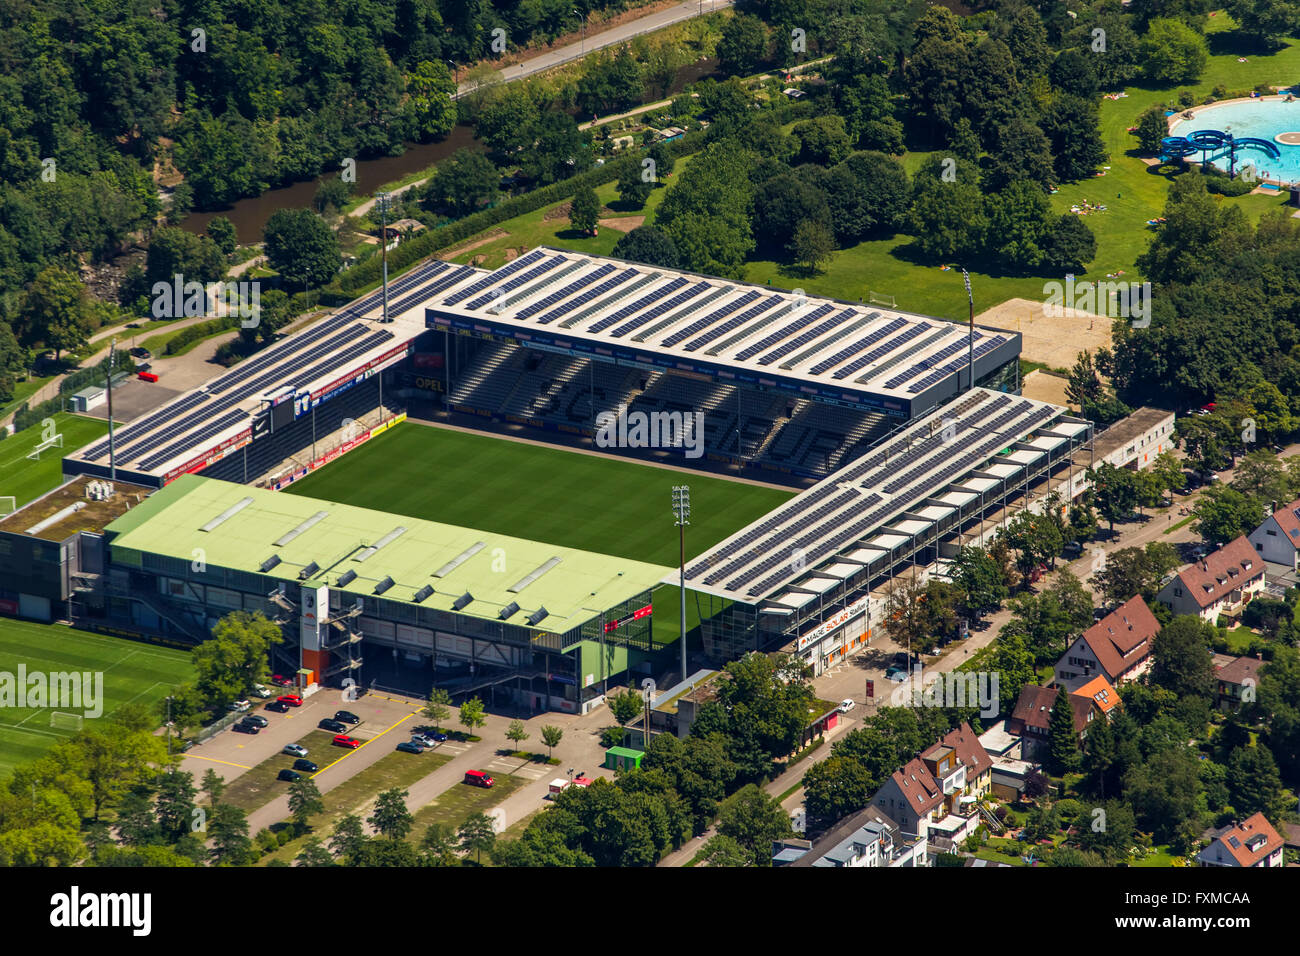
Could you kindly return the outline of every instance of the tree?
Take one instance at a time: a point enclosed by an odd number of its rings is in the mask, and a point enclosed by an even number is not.
[[[672,239],[661,229],[655,226],[640,226],[620,237],[611,252],[612,257],[671,269],[679,267],[680,258]]]
[[[252,843],[248,836],[248,826],[244,811],[228,804],[221,804],[216,807],[208,826],[208,835],[212,844],[209,853],[214,864],[220,866],[241,866],[248,862],[252,854]]]
[[[823,167],[833,166],[845,159],[854,147],[845,129],[844,118],[831,114],[796,123],[790,132],[798,144],[797,163],[807,163]]]
[[[1043,247],[1043,263],[1052,268],[1066,272],[1083,271],[1088,263],[1096,258],[1096,240],[1092,231],[1079,216],[1067,212],[1050,224],[1050,231]]]
[[[649,198],[656,181],[647,177],[648,170],[639,163],[628,162],[623,165],[618,178],[616,187],[621,202],[632,208],[641,208]]]
[[[305,777],[290,783],[288,808],[293,819],[299,830],[306,830],[311,816],[325,812],[325,806],[319,790],[313,780]]]
[[[908,228],[921,252],[930,260],[964,260],[973,256],[979,248],[986,229],[984,198],[979,187],[979,176],[976,166],[953,159],[951,165],[945,165],[944,158],[933,156],[924,162],[912,179],[913,196]]]
[[[1147,109],[1139,116],[1136,133],[1140,150],[1144,155],[1153,156],[1157,155],[1160,151],[1163,139],[1169,136],[1169,124],[1165,109],[1158,104]]]
[[[753,784],[747,784],[724,802],[718,818],[718,832],[735,840],[749,856],[754,866],[771,866],[771,841],[793,834],[789,818],[778,802]]]
[[[1073,770],[1079,762],[1078,737],[1075,730],[1073,708],[1069,693],[1062,687],[1058,692],[1049,715],[1049,762],[1054,773],[1061,774]]]
[[[460,862],[455,852],[458,845],[458,840],[455,830],[448,823],[434,823],[429,825],[421,841],[421,848],[424,852],[427,865],[440,866],[454,866]]]
[[[280,627],[260,612],[234,611],[221,618],[213,629],[211,638],[194,648],[191,654],[197,676],[194,685],[204,706],[210,710],[222,709],[229,701],[239,699],[255,684],[264,682],[269,672],[269,654],[272,646],[284,640]]]
[[[594,190],[590,187],[585,187],[577,191],[572,201],[569,219],[572,228],[593,235],[597,227],[601,206]]]
[[[227,785],[222,777],[213,768],[208,768],[202,779],[201,790],[209,799],[209,805],[215,808]]]
[[[345,180],[340,176],[323,179],[320,183],[313,198],[313,208],[322,215],[330,211],[337,213],[345,206],[354,189],[353,184]]]
[[[1107,151],[1100,135],[1097,104],[1093,98],[1066,94],[1061,94],[1054,99],[1050,108],[1044,112],[1042,128],[1047,137],[1054,160],[1054,168],[1059,181],[1072,182],[1092,176],[1107,157]]]
[[[625,725],[640,714],[644,706],[642,695],[633,689],[629,688],[622,693],[611,696],[608,700],[611,711],[621,727]]]
[[[84,347],[90,333],[89,306],[84,287],[76,275],[52,264],[41,270],[27,290],[19,315],[19,329],[24,331],[22,340],[28,344],[41,343],[55,351],[56,362],[64,350],[75,350]]]
[[[424,202],[434,208],[444,208],[452,215],[458,217],[469,215],[497,195],[498,190],[499,172],[489,158],[480,151],[463,148],[453,153],[451,157],[439,164],[422,197]]]
[[[1241,33],[1252,40],[1259,48],[1269,50],[1280,46],[1283,37],[1293,36],[1300,32],[1300,5],[1282,0],[1231,0],[1226,7]]]
[[[372,814],[366,821],[381,835],[390,840],[403,840],[413,828],[413,817],[406,805],[406,800],[409,795],[407,790],[394,787],[379,793]]]
[[[750,177],[752,154],[734,149],[725,143],[712,143],[700,152],[666,193],[656,212],[656,225],[663,230],[678,251],[681,267],[696,272],[730,278],[741,278],[746,257],[755,245],[751,232],[750,214],[753,192]]]
[[[559,745],[563,736],[563,732],[561,728],[551,725],[544,725],[541,729],[541,736],[544,743],[548,749],[548,760],[550,757],[554,747]]]
[[[771,657],[751,652],[739,660],[728,663],[725,669],[726,678],[719,686],[718,699],[727,712],[730,731],[728,756],[739,765],[741,777],[756,780],[768,774],[776,757],[791,753],[799,743],[808,723],[808,711],[813,695],[808,679],[809,667],[784,653]]]
[[[328,867],[336,865],[332,856],[318,837],[311,837],[306,843],[301,851],[295,859],[295,865],[302,867]]]
[[[1156,753],[1149,760],[1131,767],[1123,776],[1123,790],[1127,804],[1133,808],[1140,829],[1153,833],[1156,842],[1173,842],[1178,851],[1190,846],[1199,835],[1197,801],[1201,788],[1197,758],[1186,746]]]
[[[1215,628],[1192,615],[1181,615],[1161,629],[1152,640],[1150,683],[1168,690],[1181,697],[1198,697],[1208,700],[1212,695],[1216,686],[1210,645],[1216,635]]]
[[[1086,777],[1086,783],[1088,790],[1104,799],[1106,794],[1106,785],[1109,774],[1116,761],[1116,744],[1111,724],[1108,719],[1090,721],[1088,733],[1084,742],[1084,750],[1081,763]]]
[[[751,854],[734,838],[721,834],[716,834],[705,843],[700,852],[700,860],[705,866],[735,868],[753,865]]]
[[[355,865],[355,861],[360,858],[368,841],[364,831],[363,822],[359,816],[353,813],[348,813],[342,817],[336,825],[329,842],[329,850],[346,865]]]
[[[545,185],[565,179],[587,170],[592,163],[587,134],[579,130],[577,123],[571,116],[561,111],[547,110],[531,120],[532,137],[519,157],[521,171],[526,178],[540,185]]]
[[[310,209],[281,209],[272,214],[264,230],[264,247],[269,265],[293,286],[317,286],[325,284],[337,273],[342,263],[342,259],[337,238],[323,219]]]
[[[506,733],[506,737],[514,743],[517,748],[530,736],[527,732],[522,721],[517,719],[509,723]]]
[[[421,61],[413,72],[406,76],[407,110],[412,119],[417,136],[422,140],[442,137],[449,133],[456,124],[457,108],[452,99],[457,87],[445,62],[439,59]]]
[[[833,754],[809,768],[802,779],[805,790],[805,807],[809,815],[820,820],[835,821],[864,808],[877,786],[877,782],[859,761]]]
[[[1166,542],[1151,542],[1144,548],[1123,548],[1107,555],[1104,564],[1092,577],[1092,582],[1108,604],[1121,604],[1139,594],[1144,601],[1151,602],[1167,574],[1179,566],[1181,561],[1175,548]]]
[[[1244,494],[1232,487],[1219,484],[1208,488],[1192,508],[1196,520],[1191,527],[1207,541],[1215,545],[1222,545],[1254,530],[1264,518],[1264,506],[1258,499]]]
[[[1283,783],[1273,756],[1267,748],[1256,745],[1236,748],[1229,759],[1227,769],[1227,782],[1233,808],[1242,818],[1258,812],[1276,819],[1290,810],[1294,803]]]
[[[822,265],[830,260],[835,250],[834,238],[829,227],[823,222],[806,219],[798,223],[788,248],[793,260],[802,266],[810,275],[819,272]]]
[[[978,616],[988,609],[1000,606],[1009,594],[1008,583],[1005,576],[995,560],[984,549],[971,546],[963,546],[952,560],[949,573],[950,580],[961,595],[960,602],[967,613]]]
[[[422,710],[423,715],[433,721],[435,729],[441,730],[441,722],[446,720],[450,715],[451,696],[444,688],[432,687],[426,706]]]
[[[1026,578],[1036,566],[1043,564],[1054,567],[1056,557],[1064,545],[1064,537],[1056,522],[1052,521],[1047,515],[1021,511],[1007,523],[1002,533],[1011,549],[1018,553],[1017,565]]]
[[[496,840],[496,834],[492,819],[482,812],[477,812],[466,819],[461,825],[457,831],[462,849],[475,852],[476,856],[476,862],[481,862],[481,855],[484,850],[491,852]]]
[[[997,191],[1016,181],[1028,181],[1044,188],[1050,185],[1055,177],[1052,152],[1047,137],[1037,125],[1020,115],[1015,115],[995,127],[989,149],[990,161],[984,177],[987,186]]]
[[[484,706],[481,700],[476,697],[462,703],[459,709],[459,721],[471,735],[475,729],[483,726],[485,722]]]
[[[1151,21],[1140,45],[1146,77],[1156,85],[1163,86],[1197,82],[1208,59],[1208,46],[1205,38],[1180,21],[1172,19],[1156,19]]]
[[[234,225],[226,216],[216,216],[208,223],[207,234],[213,241],[224,255],[229,255],[234,252],[237,244],[237,235]]]
[[[799,226],[807,220],[825,225],[830,222],[830,213],[825,196],[821,190],[792,172],[781,172],[763,182],[756,191],[753,228],[760,245],[766,248],[779,248],[783,242],[788,250],[792,250],[794,238]]]
[[[158,822],[162,835],[170,842],[174,842],[189,832],[194,813],[197,791],[194,786],[193,775],[187,772],[173,771],[160,775],[155,805]]]
[[[1091,491],[1093,499],[1101,516],[1107,520],[1111,534],[1113,535],[1115,520],[1129,516],[1137,502],[1137,493],[1132,472],[1127,469],[1120,469],[1107,462],[1103,462],[1087,472],[1088,478],[1092,485]]]
[[[720,69],[728,75],[747,76],[757,73],[767,56],[768,29],[763,20],[749,14],[740,14],[726,21],[717,45]]]
[[[177,227],[169,227],[157,230],[150,239],[144,274],[146,288],[150,291],[155,283],[162,282],[170,285],[178,273],[182,276],[182,282],[197,281],[205,284],[220,279],[225,273],[226,265],[222,248],[216,237],[229,235],[217,222],[226,221],[223,216],[209,224],[209,236],[200,237]]]

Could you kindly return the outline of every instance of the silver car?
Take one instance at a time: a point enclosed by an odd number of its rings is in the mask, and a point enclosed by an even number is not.
[[[285,746],[282,752],[296,757],[305,757],[308,753],[308,749],[300,744],[293,743]]]

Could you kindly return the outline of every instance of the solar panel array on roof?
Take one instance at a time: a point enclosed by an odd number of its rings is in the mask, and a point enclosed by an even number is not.
[[[689,338],[724,317],[747,305],[760,297],[760,293],[751,289],[735,299],[729,301],[704,317],[673,333],[664,339],[660,344],[665,347],[671,347]]]
[[[517,318],[526,319],[571,295],[614,271],[615,267],[607,263],[585,274],[575,281],[528,306],[516,313]]]
[[[486,293],[468,303],[464,308],[474,310],[527,283],[567,261],[564,256],[555,256],[546,258],[527,271],[498,286],[493,287]]]
[[[138,434],[144,434],[166,421],[184,413],[209,400],[207,393],[197,392],[187,396],[140,421],[117,430],[114,441],[120,450],[124,440]],[[105,441],[90,450],[84,458],[88,461],[94,461],[108,453],[109,442]]]
[[[479,280],[445,298],[442,304],[449,305],[454,305],[495,285],[503,279],[526,267],[530,266],[544,256],[543,252],[539,250],[534,251],[498,269]]]
[[[743,312],[715,326],[704,328],[701,334],[683,347],[684,351],[695,351],[755,318],[762,313],[783,302],[783,297],[776,295],[772,295],[750,307]]]
[[[929,385],[941,380],[948,375],[967,364],[967,358],[960,358],[935,370],[923,378],[909,385],[908,392],[913,393],[919,392]],[[997,336],[975,347],[972,358],[978,359],[1005,341],[1003,337]]]
[[[655,319],[708,289],[710,285],[706,282],[700,282],[650,309],[611,332],[611,336],[617,338]]]
[[[664,297],[676,291],[686,285],[688,280],[681,277],[677,277],[631,304],[623,307],[589,326],[585,331],[591,333],[599,332],[646,308]]]
[[[744,361],[760,353],[769,348],[774,344],[790,336],[834,310],[831,305],[823,305],[802,316],[791,323],[757,341],[736,354],[735,359],[739,361]]]
[[[815,341],[811,346],[783,362],[778,367],[784,371],[789,371],[814,355],[836,343],[845,339],[880,318],[880,313],[876,312],[852,321],[847,326],[837,329],[835,335],[819,341]]]
[[[895,351],[929,328],[928,323],[917,323],[903,330],[899,335],[887,342],[858,357],[833,373],[832,378],[837,381],[843,379],[883,357]]]
[[[714,288],[698,301],[669,315],[661,321],[647,328],[641,330],[629,340],[637,343],[643,342],[671,326],[696,310],[701,309],[734,290],[728,287]]]
[[[235,410],[230,412],[192,434],[175,442],[141,462],[141,467],[147,471],[173,458],[200,443],[218,434],[222,431],[250,417],[246,411]]]
[[[587,267],[588,263],[582,259],[567,264],[557,272],[541,276],[538,280],[505,299],[499,298],[488,310],[490,314],[499,314],[519,302],[536,295],[544,289],[560,281]]]
[[[648,275],[642,275],[625,288],[616,291],[600,302],[588,306],[579,312],[562,321],[559,325],[560,328],[569,329],[590,318],[598,312],[609,307],[662,278],[662,273],[654,272]]]
[[[863,349],[868,348],[876,342],[907,324],[904,319],[899,318],[890,321],[864,338],[854,342],[813,366],[810,370],[810,374],[820,374],[836,366]]]
[[[956,352],[968,346],[968,341],[964,339],[949,344],[937,352],[914,364],[903,372],[890,378],[886,383],[886,387],[895,387],[910,378],[934,366]]]
[[[611,277],[600,284],[547,313],[537,320],[539,324],[547,324],[564,315],[575,308],[599,297],[639,274],[635,269],[626,269],[616,275]]]
[[[843,322],[857,315],[856,310],[849,308],[839,313],[815,328],[804,332],[788,342],[784,343],[768,354],[759,359],[758,363],[764,366],[769,365],[793,351],[827,333]]]
[[[705,354],[709,356],[716,356],[757,333],[783,317],[792,313],[798,306],[791,302],[769,315],[762,315],[755,321],[742,327],[739,331],[705,350]]]

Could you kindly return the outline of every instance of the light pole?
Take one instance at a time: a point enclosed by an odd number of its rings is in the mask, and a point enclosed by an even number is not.
[[[582,34],[580,44],[580,55],[585,55],[585,31],[586,15],[582,14],[580,15],[578,10],[575,7],[572,11],[575,16],[581,16],[582,20]]]
[[[962,272],[965,289],[968,295],[969,313],[968,363],[968,390],[974,388],[973,347],[974,337],[974,328],[973,297],[969,274],[964,267]]]
[[[679,555],[680,627],[680,637],[682,677],[683,682],[687,679],[686,620],[686,613],[684,561],[684,529],[689,523],[690,509],[689,486],[681,485],[672,487],[672,496],[675,524],[679,529]]]
[[[114,427],[112,395],[112,388],[115,365],[115,356],[116,336],[110,342],[110,348],[106,386],[107,400],[107,412],[109,431],[109,454],[110,480],[116,482],[115,434]]]
[[[388,275],[386,258],[387,240],[386,218],[390,196],[389,192],[377,192],[376,197],[376,204],[381,214],[381,253],[382,267],[383,301],[382,321],[386,324],[389,320],[388,315],[388,294],[387,283]]]

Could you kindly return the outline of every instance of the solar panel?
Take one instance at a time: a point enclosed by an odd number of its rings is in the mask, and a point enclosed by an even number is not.
[[[209,396],[202,392],[196,392],[166,406],[142,420],[117,431],[114,439],[119,457],[126,439],[145,434],[162,423],[184,413],[209,400]],[[94,461],[106,454],[109,449],[109,441],[104,441],[88,452],[84,460]]]
[[[844,327],[836,330],[836,334],[832,337],[816,342],[811,346],[781,364],[779,368],[787,371],[828,347],[847,338],[859,330],[868,326],[880,317],[880,313],[872,313],[862,318],[856,319]]]
[[[661,278],[663,273],[655,272],[648,275],[643,275],[626,288],[618,290],[602,301],[588,306],[579,312],[566,319],[559,324],[560,328],[569,329],[593,316],[598,312],[631,295]]]
[[[670,299],[659,304],[614,330],[610,333],[612,337],[618,338],[665,313],[710,288],[708,282],[700,282]]]
[[[615,267],[607,263],[594,270],[587,273],[575,281],[517,312],[515,317],[519,319],[526,319],[569,296],[614,271]],[[579,267],[585,263],[578,263]]]
[[[552,310],[538,320],[538,324],[546,324],[566,314],[573,309],[599,297],[639,274],[636,269],[627,269],[611,277],[600,284]]]
[[[687,280],[681,277],[677,277],[650,293],[631,304],[623,307],[593,323],[583,331],[590,333],[597,333],[646,308],[665,296],[675,292],[687,284]]]
[[[701,331],[720,319],[748,305],[760,297],[760,293],[751,290],[744,293],[735,299],[731,300],[713,312],[670,335],[659,343],[662,347],[671,347],[687,339]]]
[[[838,351],[828,358],[816,364],[809,370],[812,375],[820,374],[836,366],[846,359],[906,325],[906,320],[897,317],[863,338]]]
[[[140,463],[141,469],[148,471],[209,439],[227,429],[249,418],[248,413],[243,411],[233,411],[209,424],[192,435],[168,446],[161,451],[152,455]]]
[[[647,328],[641,330],[631,337],[630,341],[637,342],[643,342],[679,321],[684,317],[701,309],[734,290],[728,287],[714,288],[697,302],[676,311],[662,320]]]
[[[488,310],[489,314],[500,314],[518,302],[536,295],[544,289],[564,279],[589,265],[585,260],[578,260],[570,263],[555,273],[541,277],[538,281],[507,298],[496,301]]]
[[[853,309],[846,309],[811,330],[802,332],[794,339],[783,344],[758,360],[758,364],[766,366],[774,362],[807,343],[827,333],[843,322],[855,317],[858,313]]]
[[[841,368],[836,370],[832,376],[834,380],[841,380],[897,350],[903,345],[921,334],[931,327],[926,323],[918,323],[909,327],[893,339],[880,345]]]
[[[560,256],[546,258],[527,271],[492,289],[468,303],[464,308],[471,311],[496,300],[500,295],[518,288],[567,261],[566,257]]]
[[[713,327],[702,327],[702,333],[683,347],[685,351],[696,351],[705,345],[743,325],[762,313],[785,301],[783,297],[778,295],[772,295],[752,306],[743,312],[728,319]]]
[[[739,361],[744,361],[762,352],[778,342],[792,335],[816,321],[833,310],[833,306],[823,305],[799,318],[741,351],[734,357]]]
[[[706,350],[706,355],[716,356],[751,336],[794,311],[797,307],[792,304],[787,304],[776,312],[760,318],[759,320],[748,325],[735,334]],[[830,307],[826,307],[828,312]]]
[[[452,294],[443,300],[444,305],[454,305],[495,285],[505,278],[535,263],[545,255],[541,250],[534,251],[516,260],[489,274],[482,279]]]

